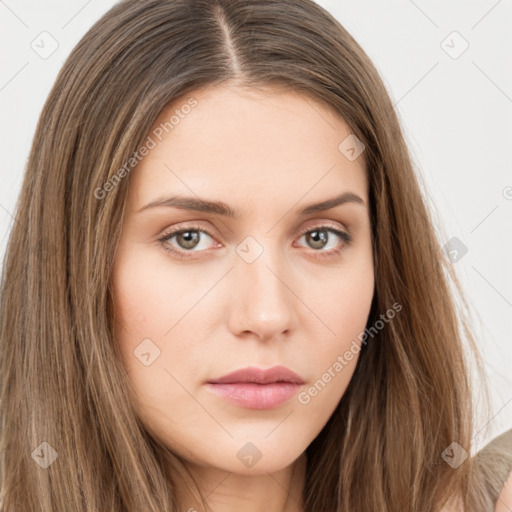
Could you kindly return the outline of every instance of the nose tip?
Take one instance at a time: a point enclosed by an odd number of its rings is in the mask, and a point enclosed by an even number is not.
[[[278,260],[265,251],[260,251],[259,255],[250,264],[243,256],[235,263],[236,268],[233,277],[234,286],[232,298],[233,306],[230,318],[230,328],[236,335],[254,333],[262,339],[270,339],[287,334],[292,330],[294,319],[294,309],[296,300],[285,280],[290,278],[282,264],[276,263]],[[241,247],[248,250],[243,255],[254,257],[257,249],[253,241],[246,241],[246,245]]]

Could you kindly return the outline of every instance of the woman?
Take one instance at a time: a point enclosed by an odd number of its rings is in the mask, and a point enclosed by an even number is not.
[[[511,438],[505,438],[502,458],[474,457],[472,396],[465,342],[482,370],[467,318],[457,309],[449,278],[459,287],[450,265],[442,254],[388,94],[369,58],[337,21],[310,0],[123,0],[101,18],[76,46],[61,71],[45,105],[35,135],[5,262],[1,314],[1,511],[158,511],[193,510],[352,511],[490,511],[506,503],[505,477],[512,468]]]

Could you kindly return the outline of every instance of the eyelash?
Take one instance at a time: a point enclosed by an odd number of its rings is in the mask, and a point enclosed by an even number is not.
[[[343,247],[338,246],[335,248],[328,251],[316,250],[312,249],[313,253],[313,258],[325,258],[338,256],[346,248],[350,246],[353,240],[352,236],[350,234],[328,225],[320,225],[307,229],[300,234],[300,237],[315,231],[327,231],[339,236],[343,241]],[[208,230],[202,227],[195,225],[185,228],[178,228],[164,234],[158,240],[165,251],[175,256],[179,255],[182,259],[193,258],[195,257],[190,255],[195,252],[199,253],[203,251],[185,251],[178,250],[166,243],[172,238],[177,235],[191,231],[197,231],[206,234],[212,238],[215,236]]]

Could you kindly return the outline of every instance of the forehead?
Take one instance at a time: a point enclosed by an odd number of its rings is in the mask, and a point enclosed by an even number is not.
[[[364,154],[354,160],[349,159],[340,149],[340,144],[351,136],[351,130],[342,117],[311,97],[289,91],[273,88],[250,89],[231,86],[222,86],[195,91],[174,101],[163,110],[147,135],[152,139],[152,148],[136,167],[131,183],[130,200],[135,208],[163,193],[174,193],[218,198],[231,202],[236,199],[241,209],[256,200],[296,202],[306,195],[309,200],[334,196],[336,192],[353,191],[367,200],[367,184]]]

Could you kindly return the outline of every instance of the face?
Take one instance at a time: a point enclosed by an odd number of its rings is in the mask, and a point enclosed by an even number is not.
[[[134,390],[134,404],[144,424],[150,431],[191,465],[215,467],[230,472],[257,474],[279,470],[295,461],[323,428],[345,392],[354,371],[374,291],[374,279],[367,178],[362,155],[350,150],[351,132],[344,120],[307,96],[268,88],[250,90],[224,86],[198,91],[172,104],[159,116],[150,133],[149,150],[132,173],[126,213],[112,275],[115,311],[114,336]],[[218,381],[235,371],[248,368],[254,370]],[[323,204],[344,194],[341,201]],[[274,373],[264,371],[280,366]]]

